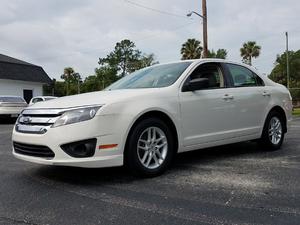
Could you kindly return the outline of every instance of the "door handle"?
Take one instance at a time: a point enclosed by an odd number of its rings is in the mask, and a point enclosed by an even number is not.
[[[265,96],[271,96],[271,94],[267,91],[263,91],[262,95]]]
[[[233,95],[225,94],[224,95],[222,98],[224,100],[230,100],[234,99],[234,96]]]

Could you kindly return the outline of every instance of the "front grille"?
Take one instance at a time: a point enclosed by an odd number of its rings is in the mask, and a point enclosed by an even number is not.
[[[22,133],[45,134],[54,122],[63,114],[62,110],[54,109],[49,110],[33,109],[25,109],[20,116],[17,122],[16,127],[16,131]]]
[[[51,149],[46,146],[34,145],[25,144],[21,143],[13,142],[14,151],[19,154],[30,156],[39,157],[47,159],[51,159],[54,158],[55,154],[54,153]]]

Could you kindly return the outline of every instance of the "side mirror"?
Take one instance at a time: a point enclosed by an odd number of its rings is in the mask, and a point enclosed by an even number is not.
[[[191,80],[184,86],[182,91],[185,92],[190,91],[194,91],[208,88],[209,86],[209,79],[207,78],[199,78]]]

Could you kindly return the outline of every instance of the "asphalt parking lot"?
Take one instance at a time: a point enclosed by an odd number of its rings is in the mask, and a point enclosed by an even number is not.
[[[249,142],[202,150],[178,155],[173,167],[165,174],[157,178],[145,179],[139,179],[131,175],[122,168],[94,169],[86,169],[44,166],[32,164],[15,159],[11,154],[11,138],[12,124],[0,124],[0,224],[62,224],[66,225],[71,224],[140,224],[252,224],[300,224],[300,119],[295,119],[281,150],[273,152],[267,152],[259,148],[255,143]]]

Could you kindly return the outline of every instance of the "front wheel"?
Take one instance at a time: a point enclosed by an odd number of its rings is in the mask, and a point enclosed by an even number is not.
[[[170,164],[173,157],[175,151],[174,146],[174,141],[172,133],[170,129],[162,120],[155,118],[148,118],[140,122],[135,126],[130,134],[127,147],[125,153],[125,165],[133,172],[138,175],[150,177],[152,176],[156,176],[162,173],[167,169]]]
[[[267,150],[276,150],[280,148],[282,144],[284,139],[283,120],[281,114],[275,111],[272,111],[268,116],[265,123],[262,135],[260,141]]]

